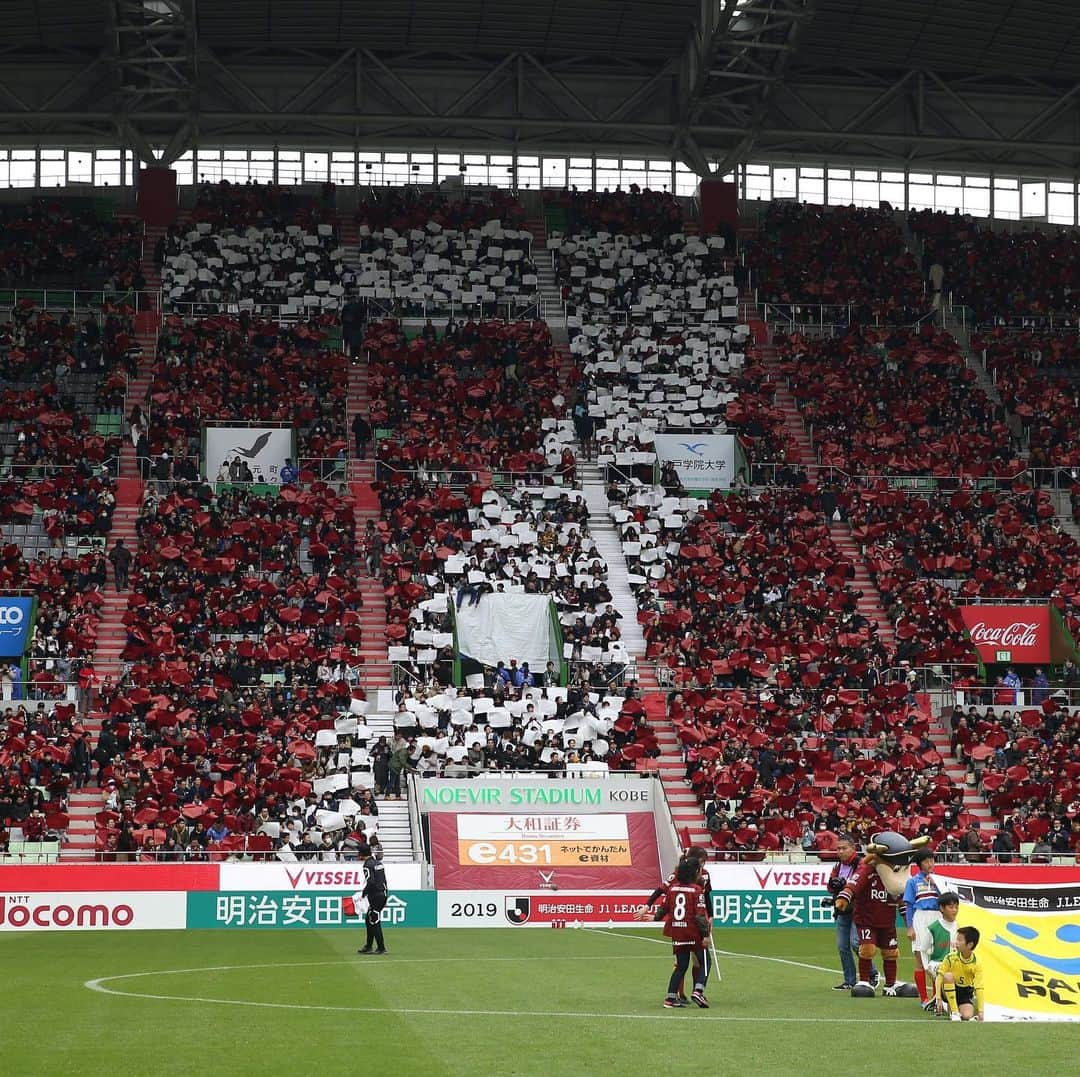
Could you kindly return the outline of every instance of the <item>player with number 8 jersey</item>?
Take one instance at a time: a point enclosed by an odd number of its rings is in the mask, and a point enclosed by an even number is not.
[[[711,930],[703,889],[697,882],[699,863],[686,857],[678,864],[675,881],[666,886],[662,902],[654,909],[654,919],[664,921],[663,934],[671,940],[675,963],[664,1004],[665,1008],[676,1008],[686,1003],[679,998],[679,989],[693,956],[697,956],[694,988],[691,998],[700,1008],[709,1008],[704,992],[708,966],[704,954],[705,946]],[[638,919],[647,918],[647,907],[643,907]]]

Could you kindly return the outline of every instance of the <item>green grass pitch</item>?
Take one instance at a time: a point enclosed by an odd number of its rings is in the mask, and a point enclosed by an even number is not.
[[[4,934],[0,938],[6,1004],[0,1046],[2,1074],[212,1075],[396,1074],[696,1074],[905,1075],[964,1059],[979,1073],[1019,1074],[1068,1071],[1080,1045],[1078,1026],[957,1024],[924,1016],[916,999],[854,1000],[830,988],[839,980],[830,932],[806,930],[718,930],[722,981],[710,984],[711,1010],[666,1011],[661,1005],[671,958],[656,929],[584,930],[387,930],[390,956],[356,956],[362,932],[226,931]]]

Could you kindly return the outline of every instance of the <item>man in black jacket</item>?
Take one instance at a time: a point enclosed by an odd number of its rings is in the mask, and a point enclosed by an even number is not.
[[[367,936],[365,946],[357,951],[360,954],[386,954],[386,950],[381,920],[381,912],[387,904],[388,895],[385,871],[383,864],[373,857],[371,847],[365,844],[359,847],[357,854],[363,865],[365,881],[361,896],[367,900],[369,906],[365,918]]]

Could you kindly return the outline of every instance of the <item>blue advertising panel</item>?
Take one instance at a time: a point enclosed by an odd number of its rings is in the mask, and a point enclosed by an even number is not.
[[[34,622],[36,598],[23,596],[16,597],[0,595],[0,657],[9,658],[21,658],[29,645]]]

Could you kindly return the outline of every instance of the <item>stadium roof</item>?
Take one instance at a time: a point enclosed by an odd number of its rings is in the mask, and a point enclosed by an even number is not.
[[[0,136],[10,143],[129,144],[145,157],[154,152],[172,160],[193,144],[437,145],[507,150],[680,156],[699,171],[756,157],[991,168],[1034,175],[1075,174],[1080,168],[1080,3],[1071,0],[529,0],[5,0],[0,28]]]

